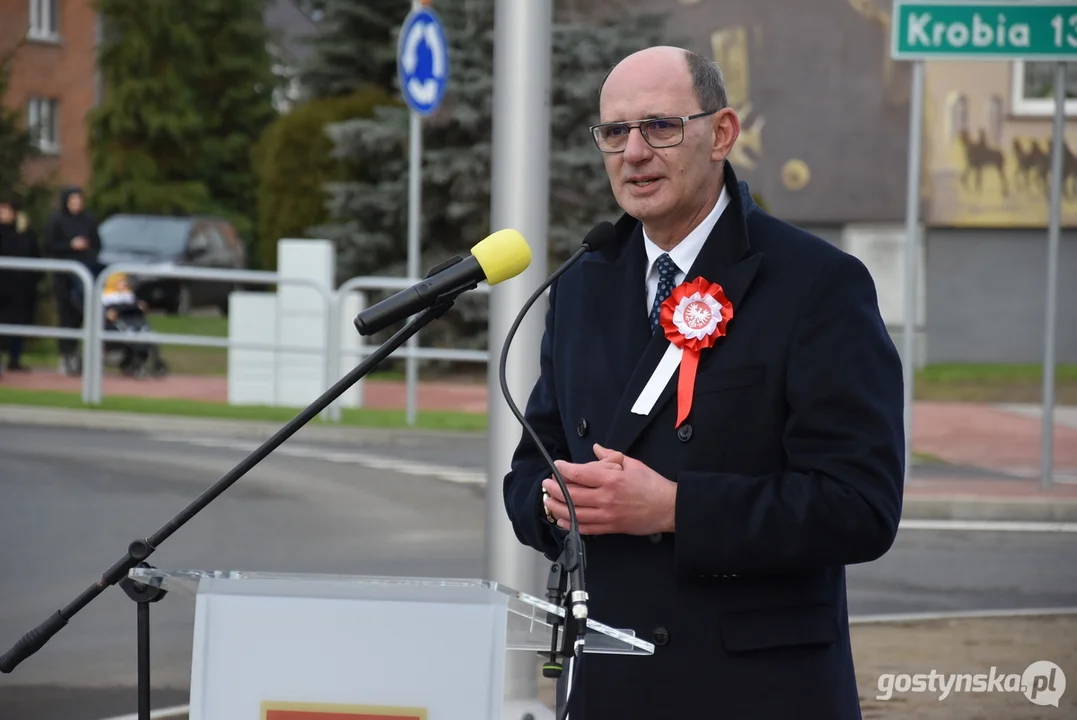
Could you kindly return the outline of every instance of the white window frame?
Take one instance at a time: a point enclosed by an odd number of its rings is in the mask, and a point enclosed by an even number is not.
[[[28,98],[27,105],[27,111],[28,127],[32,135],[35,146],[42,152],[46,154],[59,154],[60,150],[59,125],[59,102],[56,98],[36,97]],[[43,121],[47,123],[45,137],[39,136]]]
[[[56,41],[60,40],[59,23],[59,0],[29,0],[29,10],[28,37],[35,40]]]
[[[1012,71],[1011,86],[1011,111],[1014,116],[1035,117],[1053,117],[1055,109],[1055,104],[1053,98],[1026,98],[1024,94],[1025,60],[1014,60],[1011,66]],[[1065,116],[1073,117],[1077,115],[1077,98],[1066,98],[1064,112]],[[1067,67],[1067,84],[1072,80],[1071,75],[1077,72],[1077,66],[1072,69]],[[1048,63],[1053,65],[1055,61],[1034,61]]]

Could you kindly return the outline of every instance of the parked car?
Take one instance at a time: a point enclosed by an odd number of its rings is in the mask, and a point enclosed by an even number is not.
[[[222,269],[246,269],[246,250],[231,223],[217,217],[182,217],[118,214],[109,218],[98,227],[102,245],[99,261],[105,265],[120,263],[144,265],[150,268],[163,266]],[[130,277],[135,293],[153,308],[164,309],[167,313],[183,315],[198,307],[217,307],[223,315],[228,315],[228,294],[239,286],[235,283],[165,278],[131,272]]]

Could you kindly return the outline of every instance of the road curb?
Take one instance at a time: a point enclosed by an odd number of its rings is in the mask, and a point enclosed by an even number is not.
[[[920,496],[906,494],[904,499],[902,517],[911,519],[932,520],[1051,522],[1077,522],[1077,498],[1041,497],[988,497],[968,495]]]
[[[286,425],[288,421],[274,422],[133,413],[106,410],[53,408],[15,405],[0,405],[0,424],[118,430],[186,435],[212,436],[261,441],[270,438]],[[481,432],[450,431],[332,425],[315,418],[297,431],[290,439],[317,442],[342,442],[356,445],[401,446],[429,445],[433,443],[446,444],[461,440],[476,440],[486,436]]]
[[[53,408],[0,404],[0,424],[119,430],[158,433],[264,441],[280,430],[285,423],[130,413],[101,410]],[[955,494],[920,495],[915,491],[909,491],[903,502],[903,518],[921,520],[1009,521],[1034,522],[1077,522],[1077,498],[1041,497],[989,497]],[[315,418],[289,439],[305,442],[346,443],[357,448],[365,446],[393,447],[450,445],[457,442],[481,440],[486,433],[329,425]]]
[[[850,625],[899,624],[959,620],[998,619],[1058,617],[1077,615],[1077,607],[1057,607],[1053,608],[1036,608],[965,610],[942,612],[903,613],[895,614],[849,615]]]

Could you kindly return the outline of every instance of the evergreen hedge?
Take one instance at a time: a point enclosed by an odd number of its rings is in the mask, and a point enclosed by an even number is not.
[[[277,264],[277,241],[282,238],[310,238],[309,229],[328,220],[324,183],[353,179],[363,170],[354,163],[333,157],[333,143],[325,131],[326,124],[352,119],[371,117],[376,106],[400,105],[398,100],[377,88],[367,88],[345,96],[317,99],[298,106],[281,116],[266,129],[254,149],[253,158],[257,181],[259,249],[257,259],[263,269],[274,270]]]

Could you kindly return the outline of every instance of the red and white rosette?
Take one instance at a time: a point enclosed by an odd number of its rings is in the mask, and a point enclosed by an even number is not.
[[[733,307],[721,286],[700,277],[691,282],[679,284],[662,304],[660,312],[660,323],[668,340],[681,351],[677,393],[678,409],[675,427],[679,427],[690,412],[699,357],[702,350],[712,347],[720,337],[725,336],[728,322],[733,318]]]

